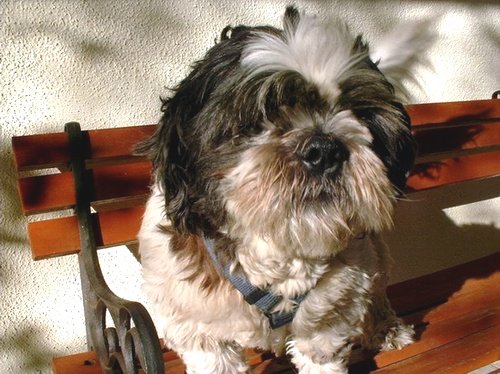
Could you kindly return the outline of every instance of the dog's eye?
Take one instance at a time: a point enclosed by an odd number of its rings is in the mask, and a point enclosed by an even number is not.
[[[243,141],[244,143],[245,139],[253,137],[259,135],[263,130],[262,126],[258,125],[254,125],[244,124],[246,125],[241,125],[237,128],[233,128],[233,132],[231,142],[232,140],[233,145],[240,145]]]
[[[263,129],[263,128],[259,123],[256,123],[252,124],[245,124],[240,127],[238,135],[242,136],[246,136],[250,137],[255,136],[261,133]]]

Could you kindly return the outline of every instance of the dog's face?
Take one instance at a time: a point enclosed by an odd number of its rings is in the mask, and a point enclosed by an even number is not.
[[[323,23],[315,18],[301,15],[292,7],[285,13],[283,30],[267,27],[238,27],[224,30],[221,39],[193,69],[190,75],[180,83],[172,97],[164,101],[162,122],[157,133],[143,148],[150,150],[154,163],[156,180],[165,193],[167,215],[174,229],[180,232],[207,233],[225,232],[233,239],[245,242],[263,240],[287,251],[298,251],[301,255],[328,256],[343,248],[349,239],[370,232],[377,232],[390,226],[393,205],[405,182],[414,159],[414,147],[408,117],[398,99],[394,87],[382,71],[383,61],[371,61],[369,47],[359,38],[354,38],[343,25]]]

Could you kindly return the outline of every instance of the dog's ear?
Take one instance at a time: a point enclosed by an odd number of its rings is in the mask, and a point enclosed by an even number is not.
[[[157,130],[152,137],[136,147],[136,153],[147,155],[153,162],[155,182],[162,190],[165,196],[165,211],[174,229],[185,233],[196,232],[202,224],[202,219],[193,207],[202,200],[205,192],[198,182],[199,173],[196,169],[195,157],[200,151],[201,146],[199,136],[193,135],[198,130],[196,126],[200,125],[196,119],[200,114],[214,92],[218,87],[235,68],[239,61],[242,42],[250,33],[247,28],[239,27],[232,32],[229,38],[229,28],[224,29],[220,42],[213,47],[202,60],[195,63],[191,72],[173,91],[174,95],[167,99],[162,100],[162,109],[163,115]]]
[[[137,154],[145,154],[152,160],[153,164],[155,182],[161,189],[165,196],[165,211],[173,227],[180,232],[189,232],[194,230],[194,223],[190,213],[189,188],[190,183],[189,176],[191,162],[187,145],[182,138],[183,125],[193,111],[192,103],[196,99],[192,97],[175,97],[171,99],[163,100],[162,111],[164,113],[157,130],[152,137],[137,145],[135,149]]]
[[[297,8],[293,6],[288,6],[285,11],[285,12],[283,20],[283,28],[286,36],[287,35],[293,35],[295,32],[299,23],[300,19],[300,14]]]
[[[199,222],[199,218],[193,211],[192,207],[197,198],[197,193],[193,186],[198,174],[194,168],[193,159],[197,146],[192,140],[192,124],[195,117],[205,105],[211,92],[216,84],[217,74],[209,75],[210,69],[206,60],[202,60],[195,64],[192,71],[174,90],[174,95],[170,98],[162,100],[162,110],[163,114],[157,130],[151,138],[140,144],[136,148],[138,152],[149,156],[153,163],[155,183],[159,186],[165,197],[165,211],[170,223],[175,230],[184,233],[195,232]]]
[[[372,61],[376,63],[379,69],[386,77],[389,81],[404,98],[408,96],[402,85],[401,81],[410,80],[414,80],[416,65],[428,64],[427,53],[435,39],[434,26],[437,20],[431,19],[426,19],[418,21],[405,23],[398,26],[391,32],[375,43],[371,43],[370,52],[370,57]]]

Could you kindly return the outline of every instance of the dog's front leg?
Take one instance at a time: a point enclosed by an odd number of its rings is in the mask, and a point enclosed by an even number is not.
[[[249,368],[245,363],[243,355],[240,348],[234,344],[226,342],[211,342],[211,344],[196,344],[186,350],[178,349],[179,352],[186,366],[186,370],[187,374],[209,374],[249,373]]]
[[[324,331],[309,337],[295,337],[287,343],[288,352],[292,357],[292,361],[299,371],[300,374],[340,374],[347,373],[347,366],[352,346],[352,344],[343,339],[336,338],[332,331]]]
[[[412,326],[406,325],[401,319],[397,317],[389,302],[384,290],[379,290],[381,291],[377,294],[371,307],[372,311],[373,325],[370,331],[370,336],[366,336],[366,342],[364,345],[368,348],[377,351],[377,350],[386,351],[394,349],[400,349],[413,342],[414,331]]]
[[[385,351],[395,349],[400,349],[413,342],[414,332],[412,326],[405,325],[403,321],[397,317],[387,297],[386,292],[392,259],[390,257],[390,251],[380,235],[372,235],[373,247],[378,259],[378,275],[374,283],[373,300],[370,306],[369,320],[366,322],[371,322],[373,326],[367,328],[368,335],[365,334],[365,344],[366,348]]]
[[[370,291],[373,286],[373,279],[366,274],[362,267],[352,265],[356,260],[356,252],[346,260],[342,259],[333,261],[329,272],[325,273],[315,288],[311,290],[299,307],[291,326],[292,338],[288,345],[288,353],[292,355],[292,360],[298,369],[300,374],[328,374],[347,373],[347,367],[352,345],[359,342],[365,331],[365,320],[371,304]]]

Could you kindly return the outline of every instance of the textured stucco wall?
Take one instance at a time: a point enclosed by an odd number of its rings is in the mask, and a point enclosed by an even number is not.
[[[50,356],[85,350],[83,318],[76,259],[69,257],[34,263],[31,259],[24,224],[16,197],[10,138],[14,135],[61,130],[66,121],[79,121],[86,128],[153,123],[159,118],[159,98],[187,72],[189,63],[202,56],[226,24],[278,24],[287,1],[256,0],[134,1],[108,0],[104,1],[50,0],[41,1],[1,0],[0,5],[0,162],[2,173],[0,207],[0,373],[48,372]],[[415,91],[415,101],[445,101],[487,98],[500,86],[499,56],[500,40],[500,8],[497,1],[294,1],[305,10],[321,15],[339,15],[347,19],[354,30],[364,30],[369,40],[375,38],[396,23],[439,13],[437,42],[429,52],[434,68],[420,70],[424,92]],[[495,199],[469,205],[462,204],[494,197],[498,192],[498,180],[457,191],[453,189],[438,193],[421,194],[398,209],[396,230],[387,235],[396,259],[395,280],[402,280],[474,258],[499,249],[500,201]],[[102,251],[104,270],[113,290],[126,297],[139,298],[139,266],[125,248]]]

